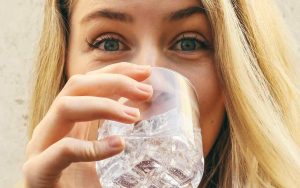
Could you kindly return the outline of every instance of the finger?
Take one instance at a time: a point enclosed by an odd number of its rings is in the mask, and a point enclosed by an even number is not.
[[[84,96],[78,97],[62,97],[57,101],[54,102],[46,116],[41,122],[34,130],[32,138],[27,147],[28,153],[30,154],[34,153],[38,153],[42,151],[51,145],[64,137],[70,132],[73,127],[75,122],[80,122],[91,121],[99,119],[107,119],[125,123],[134,123],[139,119],[140,113],[138,109],[129,107],[121,104],[113,100],[105,98],[94,97]]]
[[[51,181],[59,176],[64,169],[68,167],[71,163],[75,162],[79,162],[96,161],[104,159],[110,157],[119,153],[124,149],[124,140],[117,136],[112,136],[104,139],[100,141],[83,141],[78,139],[72,138],[65,138],[52,145],[43,152],[37,156],[33,157],[25,163],[23,167],[23,171],[27,180],[30,179],[34,182],[38,180],[47,180],[49,178],[47,183],[51,183]]]
[[[136,100],[147,100],[152,96],[153,90],[152,86],[137,81],[129,77],[119,74],[112,74],[105,73],[97,75],[93,74],[94,75],[76,75],[71,77],[61,92],[59,96],[94,96],[111,98],[113,99],[117,97],[125,97],[129,99]]]
[[[96,74],[96,75],[104,73],[121,74],[132,78],[138,81],[142,81],[149,77],[151,73],[151,66],[147,65],[139,65],[131,63],[125,62],[120,62],[122,63],[117,63],[109,65],[97,70],[89,72],[89,73],[86,74]]]

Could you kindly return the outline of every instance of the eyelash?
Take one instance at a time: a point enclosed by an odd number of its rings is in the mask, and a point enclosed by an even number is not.
[[[201,45],[201,49],[199,50],[209,50],[213,48],[211,46],[207,41],[199,39],[199,37],[195,34],[194,34],[191,36],[185,36],[185,34],[181,34],[181,35],[178,40],[177,39],[175,43],[172,43],[171,48],[177,45],[184,40],[194,40],[200,44]]]
[[[90,48],[98,50],[100,50],[99,47],[101,44],[107,40],[113,40],[117,41],[123,45],[128,48],[124,43],[120,37],[119,37],[115,34],[105,34],[101,36],[93,42],[89,42],[87,39],[86,41]],[[211,45],[206,41],[205,41],[198,39],[197,35],[191,36],[186,36],[183,34],[181,34],[181,37],[169,46],[172,48],[177,45],[184,40],[194,40],[200,44],[201,45],[201,49],[199,50],[208,50],[212,49]],[[181,50],[177,50],[175,51],[179,51]],[[110,51],[108,52],[113,52],[111,51]],[[121,51],[120,49],[119,51]]]
[[[87,38],[86,41],[90,48],[95,49],[99,49],[100,44],[101,44],[107,40],[113,40],[117,41],[121,43],[125,46],[126,46],[122,40],[115,34],[105,34],[103,35],[98,38],[93,42],[89,42],[89,41]]]

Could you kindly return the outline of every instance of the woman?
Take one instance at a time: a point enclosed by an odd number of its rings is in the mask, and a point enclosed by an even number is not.
[[[99,142],[96,141],[97,119],[110,119],[130,123],[137,121],[139,117],[139,110],[120,105],[115,99],[121,96],[137,100],[147,100],[153,93],[151,86],[140,83],[151,74],[151,66],[160,66],[174,70],[186,76],[194,85],[199,96],[200,122],[203,135],[203,144],[206,163],[205,172],[200,187],[297,187],[300,183],[300,143],[299,92],[296,87],[294,67],[296,60],[281,20],[272,0],[259,1],[227,0],[192,0],[180,1],[164,0],[139,1],[76,0],[46,0],[44,27],[40,44],[40,51],[37,66],[36,82],[33,97],[30,128],[31,139],[27,147],[28,160],[23,167],[27,187],[100,187],[95,170],[95,161],[112,156],[122,151],[124,147],[124,141],[118,137],[111,137]]]

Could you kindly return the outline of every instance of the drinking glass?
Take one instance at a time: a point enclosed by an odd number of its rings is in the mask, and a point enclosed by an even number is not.
[[[151,99],[142,102],[131,100],[124,98],[120,98],[119,102],[129,106],[139,108],[141,113],[140,120],[133,124],[126,124],[109,120],[101,120],[98,135],[99,140],[111,135],[119,135],[125,139],[125,148],[123,152],[113,157],[96,162],[96,168],[101,184],[103,188],[137,188],[190,187],[194,188],[198,187],[202,177],[204,169],[204,163],[201,132],[199,121],[200,116],[197,96],[193,86],[187,78],[176,72],[165,68],[157,67],[153,67],[151,76],[143,82],[152,85],[153,89],[153,95]]]

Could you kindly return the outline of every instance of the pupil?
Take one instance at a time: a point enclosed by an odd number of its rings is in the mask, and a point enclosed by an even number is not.
[[[185,51],[191,51],[196,50],[196,42],[192,39],[186,39],[182,41],[181,46],[182,50]]]
[[[119,50],[119,45],[118,41],[111,39],[107,40],[106,40],[104,45],[104,49],[107,51],[115,51]]]

